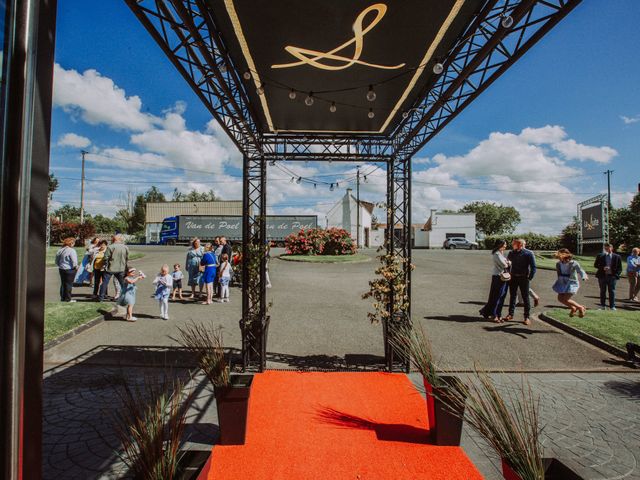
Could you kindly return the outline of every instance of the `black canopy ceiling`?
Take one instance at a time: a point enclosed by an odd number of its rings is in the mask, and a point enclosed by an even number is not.
[[[251,79],[243,79],[263,132],[336,132],[386,134],[398,123],[403,112],[411,106],[434,74],[433,67],[446,53],[468,25],[484,0],[388,0],[378,3],[373,0],[292,0],[275,2],[271,0],[210,0],[208,4],[224,39],[234,64],[239,71],[251,73]],[[376,95],[375,102],[366,99],[371,84]],[[309,92],[313,92],[314,103],[311,107],[304,104]],[[292,88],[296,94],[294,100],[290,98]],[[335,113],[329,110],[335,101]],[[257,93],[261,86],[264,94]]]

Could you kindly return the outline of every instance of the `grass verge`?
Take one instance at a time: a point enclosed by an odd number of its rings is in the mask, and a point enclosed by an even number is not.
[[[556,268],[557,259],[553,257],[554,253],[538,253],[537,251],[535,255],[537,268],[548,270],[555,270]],[[593,256],[575,255],[574,258],[589,275],[595,275],[596,271],[593,265],[595,261],[595,257]],[[621,255],[622,259],[622,276],[626,276],[626,264],[625,255]]]
[[[338,263],[361,262],[366,262],[371,260],[371,257],[359,253],[352,255],[280,255],[279,258],[287,261],[315,263]]]
[[[91,320],[102,315],[101,310],[109,310],[113,307],[111,303],[77,302],[78,303],[56,302],[47,302],[45,305],[45,316],[44,339],[45,343],[50,341]]]
[[[554,309],[545,313],[552,318],[600,339],[608,343],[624,350],[626,343],[630,341],[637,342],[640,335],[640,312],[623,310],[611,311],[589,310],[584,318],[574,317],[569,317],[569,310],[563,309]]]

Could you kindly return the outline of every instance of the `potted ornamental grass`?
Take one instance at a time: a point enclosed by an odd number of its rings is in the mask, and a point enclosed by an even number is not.
[[[514,391],[504,394],[499,391],[487,373],[475,367],[472,382],[466,385],[464,395],[451,395],[451,401],[456,405],[466,404],[465,421],[497,452],[501,459],[503,475],[506,480],[578,480],[582,478],[555,458],[543,458],[543,449],[541,441],[542,428],[539,421],[539,400],[535,398],[529,385],[524,379]]]
[[[128,474],[137,479],[146,480],[189,480],[197,478],[208,456],[202,452],[184,451],[180,449],[186,422],[186,414],[191,395],[183,395],[183,385],[181,381],[146,377],[142,385],[131,386],[125,382],[117,390],[122,403],[116,414],[116,432],[122,447],[122,452],[118,454],[129,470]]]
[[[253,375],[232,375],[224,350],[221,328],[192,322],[183,327],[178,328],[180,335],[180,343],[190,351],[195,354],[200,368],[214,387],[220,431],[220,444],[225,445],[241,445],[245,443],[247,417],[250,392]]]
[[[431,343],[421,326],[414,327],[405,326],[400,328],[395,332],[391,344],[397,350],[409,353],[412,366],[422,374],[426,397],[428,421],[429,429],[436,444],[444,446],[459,446],[462,432],[464,409],[464,403],[465,387],[457,377],[439,374],[435,366]]]

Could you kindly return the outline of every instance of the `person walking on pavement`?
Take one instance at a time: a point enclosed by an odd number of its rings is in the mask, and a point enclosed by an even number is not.
[[[120,287],[119,292],[124,285],[125,273],[127,268],[129,253],[128,247],[123,242],[123,235],[117,234],[112,237],[112,243],[107,248],[104,255],[105,270],[103,276],[103,281],[100,287],[98,302],[104,301],[109,282],[113,276]]]
[[[622,272],[622,261],[620,256],[613,252],[613,246],[609,243],[604,243],[604,251],[597,256],[593,266],[597,269],[596,276],[599,282],[600,296],[600,304],[599,308],[602,310],[606,309],[606,298],[608,292],[609,302],[609,309],[616,311],[616,306],[615,302],[616,298],[616,284]]]
[[[633,248],[630,255],[627,258],[627,274],[629,285],[629,301],[638,301],[637,295],[640,290],[640,248]]]
[[[493,266],[489,297],[487,302],[479,312],[482,317],[486,319],[490,319],[496,323],[502,323],[502,310],[508,287],[508,280],[510,277],[509,269],[510,263],[504,255],[507,243],[505,240],[497,240],[492,251],[492,260]]]
[[[68,237],[63,240],[63,247],[59,249],[56,255],[55,262],[58,267],[61,281],[60,296],[62,302],[75,302],[71,297],[74,280],[78,267],[78,262],[77,253],[74,248],[75,240],[73,237]]]
[[[534,278],[536,271],[536,264],[534,254],[530,250],[526,249],[526,241],[523,239],[515,239],[512,243],[512,249],[506,258],[511,262],[511,279],[509,283],[509,290],[510,296],[508,316],[504,318],[507,320],[513,320],[517,301],[517,292],[520,291],[523,300],[524,308],[524,325],[531,325],[530,314],[531,309],[529,292],[530,286],[530,281]]]

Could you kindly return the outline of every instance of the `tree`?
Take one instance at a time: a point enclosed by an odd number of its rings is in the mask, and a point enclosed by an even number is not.
[[[156,186],[152,186],[144,195],[144,200],[145,204],[150,202],[153,203],[166,202],[166,197]]]
[[[57,178],[56,178],[54,174],[49,174],[48,191],[48,192],[50,196],[57,190],[59,186],[59,182]]]
[[[505,234],[512,233],[521,220],[520,214],[514,207],[500,205],[489,202],[476,201],[463,206],[458,213],[476,213],[476,228],[486,236]]]
[[[209,190],[208,192],[199,192],[195,189],[185,194],[181,192],[176,188],[173,193],[172,201],[185,202],[199,202],[216,201],[221,199],[217,196],[213,190]]]
[[[563,228],[560,238],[560,243],[562,248],[566,248],[573,252],[577,252],[577,245],[578,227],[577,220],[574,216],[574,221]]]
[[[54,217],[60,218],[61,221],[66,222],[70,222],[79,223],[80,217],[80,208],[67,204],[66,204],[54,211]]]

